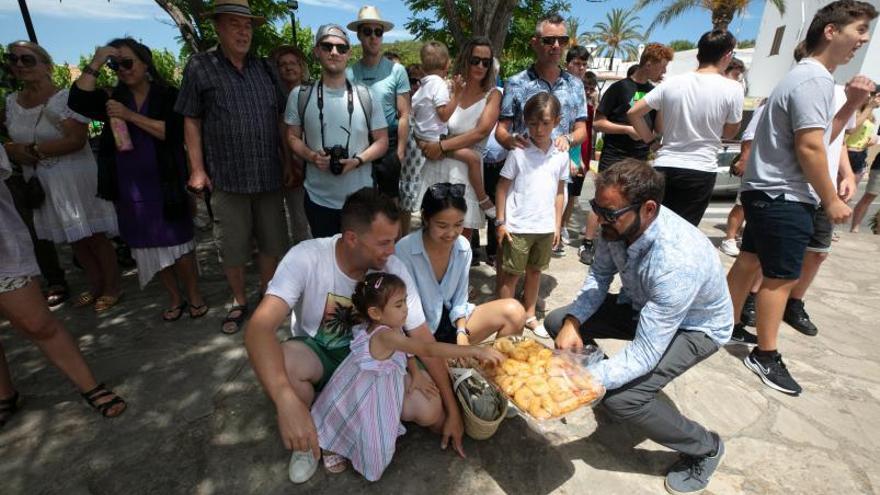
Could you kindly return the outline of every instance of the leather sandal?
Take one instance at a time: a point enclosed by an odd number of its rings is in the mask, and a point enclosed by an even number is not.
[[[80,394],[86,400],[88,404],[106,418],[112,418],[117,417],[124,413],[127,408],[126,402],[118,395],[101,383],[91,390]],[[116,404],[122,404],[125,406],[119,412],[113,413],[111,411]],[[100,399],[112,396],[112,399],[102,403],[97,403]]]

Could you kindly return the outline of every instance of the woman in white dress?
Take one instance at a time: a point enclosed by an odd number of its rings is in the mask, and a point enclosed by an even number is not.
[[[465,198],[467,206],[462,236],[470,239],[471,229],[479,229],[485,225],[485,218],[474,190],[468,182],[468,167],[462,162],[446,157],[443,153],[465,148],[473,148],[481,155],[488,136],[498,119],[500,110],[501,94],[495,86],[494,54],[489,40],[484,37],[474,37],[465,44],[455,63],[454,73],[461,76],[464,87],[457,107],[448,122],[449,137],[439,142],[424,142],[419,144],[426,159],[422,172],[422,183],[419,198],[423,197],[426,190],[435,183],[466,184]]]
[[[71,243],[76,256],[84,270],[91,290],[83,293],[74,301],[76,306],[94,305],[95,311],[102,312],[115,305],[121,296],[120,277],[114,247],[108,238],[117,235],[117,220],[112,203],[97,198],[97,164],[88,144],[88,118],[73,112],[67,107],[68,90],[56,88],[51,79],[52,61],[46,50],[33,43],[20,40],[7,46],[7,62],[15,79],[22,84],[22,89],[7,96],[4,122],[13,141],[4,145],[11,160],[23,167],[25,180],[36,174],[45,192],[45,199],[35,211],[34,220],[37,237],[59,243]]]

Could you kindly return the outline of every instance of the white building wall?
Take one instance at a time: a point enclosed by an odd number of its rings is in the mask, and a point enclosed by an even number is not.
[[[747,96],[766,97],[794,64],[792,54],[797,43],[803,38],[816,11],[831,0],[787,0],[786,5],[786,14],[780,15],[777,9],[768,2],[765,6],[750,70],[747,76],[749,92]],[[849,64],[838,68],[834,75],[837,82],[843,84],[856,74],[863,73],[880,82],[880,65],[876,62],[880,56],[880,41],[876,40],[880,33],[880,29],[875,21],[872,30],[872,38],[868,45],[861,48]],[[776,29],[784,25],[785,29],[781,44],[777,55],[770,56]],[[867,0],[871,3],[880,8],[880,0]]]

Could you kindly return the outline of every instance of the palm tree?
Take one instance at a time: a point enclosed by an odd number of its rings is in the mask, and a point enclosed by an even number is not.
[[[584,33],[581,38],[586,43],[593,42],[598,45],[595,55],[609,57],[608,69],[612,70],[615,56],[619,53],[626,59],[635,58],[638,54],[638,43],[645,40],[645,36],[642,31],[642,27],[639,23],[639,17],[635,15],[636,9],[627,10],[616,7],[606,14],[606,20],[595,24],[591,32]]]
[[[569,38],[569,48],[577,45],[578,43],[579,19],[573,17],[569,17],[566,21],[566,26],[567,34]]]
[[[669,0],[657,15],[654,21],[649,27],[649,32],[659,25],[666,25],[670,22],[684,13],[695,8],[702,8],[711,12],[713,29],[727,30],[735,15],[740,15],[746,12],[752,0]],[[770,0],[768,3],[773,5],[781,14],[785,14],[785,0]],[[662,0],[639,0],[635,8],[639,9],[651,4],[657,3]]]

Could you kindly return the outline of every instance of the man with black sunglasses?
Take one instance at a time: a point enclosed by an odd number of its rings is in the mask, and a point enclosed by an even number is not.
[[[666,486],[670,493],[696,493],[706,488],[724,453],[724,445],[718,434],[687,418],[672,405],[656,397],[669,382],[714,353],[729,340],[733,325],[732,305],[721,264],[714,247],[701,231],[662,205],[665,177],[644,162],[627,158],[598,175],[592,208],[601,225],[601,237],[597,241],[596,257],[584,284],[575,300],[568,306],[553,310],[543,322],[559,349],[576,350],[598,338],[631,340],[622,351],[592,367],[591,373],[607,390],[603,403],[607,411],[616,419],[629,424],[650,439],[682,454],[681,460],[672,466],[666,477]],[[620,276],[622,286],[618,295],[607,292],[616,274]]]
[[[378,100],[382,107],[388,127],[388,148],[383,158],[373,163],[373,176],[378,189],[394,199],[401,197],[399,187],[402,161],[404,156],[409,130],[410,98],[410,85],[405,68],[382,54],[382,43],[383,35],[395,27],[392,23],[382,19],[378,9],[372,6],[363,6],[358,13],[358,18],[347,25],[348,29],[357,33],[357,38],[361,43],[363,58],[350,66],[346,73],[348,79],[368,87],[374,100]]]
[[[321,74],[316,82],[293,90],[290,94],[284,119],[289,127],[288,140],[292,150],[306,162],[305,191],[305,211],[312,233],[316,238],[331,236],[341,231],[341,210],[347,196],[361,188],[374,186],[373,165],[384,157],[388,146],[387,122],[379,99],[372,97],[369,89],[346,78],[346,66],[351,53],[348,35],[340,25],[328,24],[320,27],[316,33],[314,53],[321,66]]]
[[[536,56],[535,63],[527,69],[509,78],[504,89],[499,120],[495,135],[499,144],[508,149],[528,147],[527,127],[523,118],[523,111],[527,100],[539,92],[550,92],[561,102],[561,117],[559,125],[553,131],[554,144],[561,151],[567,152],[570,146],[581,144],[586,138],[587,109],[582,81],[567,71],[560,68],[561,57],[569,42],[565,21],[559,14],[553,13],[544,18],[537,24],[535,36],[530,41]]]

